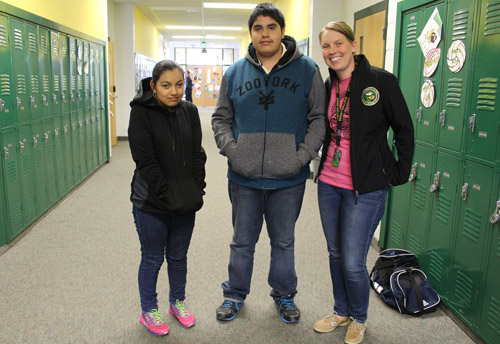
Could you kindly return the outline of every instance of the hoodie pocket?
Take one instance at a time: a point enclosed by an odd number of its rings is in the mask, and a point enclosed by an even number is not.
[[[203,204],[202,194],[194,179],[185,180],[171,181],[168,185],[167,192],[159,197],[160,205],[169,213],[175,215],[181,215],[194,212],[201,208]]]

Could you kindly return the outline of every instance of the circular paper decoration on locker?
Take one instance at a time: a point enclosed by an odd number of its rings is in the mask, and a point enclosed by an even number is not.
[[[466,48],[464,44],[461,40],[454,40],[447,52],[447,63],[450,70],[454,73],[458,73],[462,68],[465,62],[466,56]]]
[[[429,51],[425,57],[424,65],[423,74],[425,77],[429,77],[433,75],[436,70],[440,60],[441,49],[439,48],[435,48],[430,50]]]
[[[421,89],[421,101],[423,105],[425,108],[429,108],[433,105],[435,98],[435,89],[433,83],[430,79],[427,79],[424,83]]]

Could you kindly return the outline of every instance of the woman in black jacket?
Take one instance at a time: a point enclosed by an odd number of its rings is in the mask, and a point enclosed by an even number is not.
[[[333,313],[313,325],[317,332],[329,332],[340,326],[349,325],[344,343],[353,344],[361,343],[365,334],[370,287],[366,259],[372,237],[384,213],[387,192],[390,186],[400,185],[408,180],[414,147],[414,137],[412,121],[404,98],[394,75],[382,69],[371,66],[364,55],[355,55],[357,45],[351,28],[345,22],[329,22],[319,34],[324,59],[329,68],[330,77],[326,82],[329,105],[327,111],[327,132],[323,147],[318,180],[318,200],[322,224],[327,243],[335,303]],[[388,144],[387,134],[389,126],[393,130],[397,154],[397,161]]]
[[[169,330],[158,310],[156,286],[159,271],[166,257],[170,290],[169,295],[170,307],[169,311],[184,327],[192,327],[196,322],[184,303],[187,268],[187,255],[195,220],[195,212],[202,207],[205,184],[205,169],[206,155],[201,145],[202,135],[199,115],[196,106],[189,102],[181,101],[184,90],[183,69],[176,62],[165,60],[158,63],[154,68],[152,78],[142,79],[140,91],[131,103],[131,111],[128,134],[131,153],[136,165],[132,182],[131,200],[133,204],[133,214],[141,246],[141,260],[138,277],[142,313],[139,321],[154,335],[167,335]]]

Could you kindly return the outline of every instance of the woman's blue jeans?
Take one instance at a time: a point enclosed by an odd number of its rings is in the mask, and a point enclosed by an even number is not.
[[[187,269],[187,254],[194,226],[195,213],[181,216],[173,216],[142,211],[134,206],[133,211],[134,218],[141,246],[141,259],[138,276],[139,291],[142,311],[147,312],[158,308],[158,304],[156,288],[159,271],[166,257],[169,283],[169,302],[174,304],[177,299],[181,301],[185,299],[185,292]]]
[[[232,205],[233,238],[230,247],[230,259],[228,267],[229,280],[222,283],[224,298],[235,301],[243,301],[250,292],[250,288],[253,268],[255,248],[265,219],[271,246],[271,252],[270,267],[268,275],[268,282],[272,289],[270,294],[275,300],[283,296],[293,295],[297,293],[297,279],[294,262],[294,256],[295,224],[300,212],[305,188],[305,182],[287,188],[271,189],[259,189],[246,187],[229,181],[229,194]]]
[[[354,191],[337,187],[318,181],[318,200],[322,225],[326,239],[329,255],[331,276],[335,301],[334,310],[339,316],[351,316],[360,323],[364,323],[367,318],[370,288],[369,276],[366,265],[366,259],[373,235],[383,215],[385,209],[386,195],[389,187],[360,195],[357,200]]]

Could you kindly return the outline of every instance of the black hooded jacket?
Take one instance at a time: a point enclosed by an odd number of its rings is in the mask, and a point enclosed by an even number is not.
[[[131,202],[138,208],[144,211],[174,215],[181,215],[194,212],[202,208],[205,183],[205,170],[206,154],[201,145],[202,137],[200,121],[197,107],[189,102],[182,101],[175,107],[175,112],[171,112],[154,98],[150,85],[151,77],[141,81],[141,89],[130,104],[131,110],[128,132],[129,143],[133,159],[136,165],[132,182]]]

